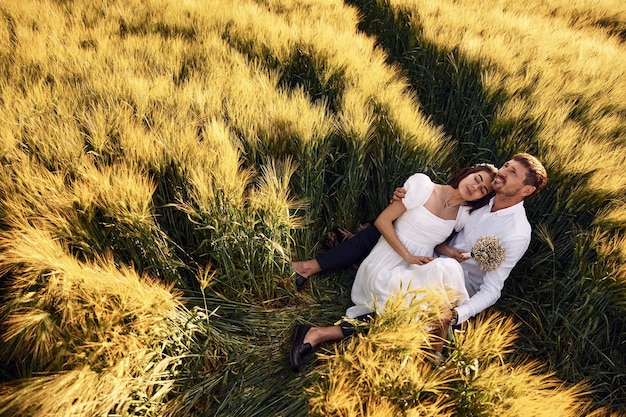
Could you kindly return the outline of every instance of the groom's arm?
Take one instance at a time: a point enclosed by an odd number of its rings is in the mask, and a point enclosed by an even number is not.
[[[435,247],[435,252],[440,255],[447,257],[452,258],[460,262],[466,261],[468,257],[466,256],[467,252],[463,250],[449,246],[446,242],[440,244]]]

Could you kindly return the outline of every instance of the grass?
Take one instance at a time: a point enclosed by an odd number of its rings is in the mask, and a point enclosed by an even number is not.
[[[0,331],[0,415],[412,415],[621,415],[626,374],[623,344],[625,328],[624,151],[624,8],[617,2],[459,2],[289,0],[218,2],[36,0],[31,2],[0,2]],[[317,276],[305,293],[295,292],[289,261],[313,256],[333,228],[351,230],[375,217],[386,204],[393,188],[419,170],[442,182],[460,166],[482,161],[501,163],[517,150],[537,153],[549,169],[550,185],[525,205],[535,231],[529,251],[513,273],[497,306],[464,327],[449,346],[445,364],[433,368],[427,360],[430,340],[412,311],[399,309],[374,322],[368,335],[321,349],[303,374],[292,374],[286,359],[291,327],[297,322],[326,325],[340,317],[349,303],[350,273]]]
[[[542,364],[526,360],[518,363],[511,361],[510,354],[515,351],[516,327],[512,319],[496,314],[480,317],[463,331],[457,331],[449,348],[451,352],[443,363],[434,366],[428,349],[433,340],[426,330],[433,315],[424,313],[422,304],[406,307],[396,303],[386,307],[384,314],[378,317],[365,336],[354,338],[341,347],[319,355],[324,365],[320,378],[309,390],[312,415],[352,416],[419,415],[437,416],[448,415],[545,415],[576,416],[588,413],[588,404],[580,399],[584,386],[568,387],[552,375],[541,372]],[[544,407],[549,399],[557,399],[554,407]]]

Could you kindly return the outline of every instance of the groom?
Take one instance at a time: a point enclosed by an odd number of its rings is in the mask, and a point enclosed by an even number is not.
[[[489,204],[471,213],[464,228],[447,244],[440,244],[435,249],[440,255],[456,259],[462,265],[465,277],[465,284],[470,296],[469,300],[451,310],[450,325],[457,325],[476,315],[493,304],[499,299],[504,283],[510,272],[528,248],[531,238],[531,230],[523,204],[525,198],[540,191],[547,182],[546,170],[538,159],[528,153],[517,153],[500,168],[492,183],[495,194]],[[319,255],[314,259],[291,263],[301,282],[313,274],[346,267],[355,263],[360,263],[369,253],[381,235],[373,225],[326,252]],[[480,237],[487,235],[499,236],[506,251],[505,259],[500,267],[490,272],[485,272],[478,267],[473,259],[466,259],[463,254],[471,251],[471,247]],[[394,194],[394,199],[404,198],[404,190],[398,188]]]

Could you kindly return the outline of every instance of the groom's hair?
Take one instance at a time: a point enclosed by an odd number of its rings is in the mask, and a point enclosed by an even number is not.
[[[528,170],[524,183],[524,184],[533,186],[536,188],[533,194],[537,193],[547,185],[548,178],[547,173],[545,168],[537,158],[527,153],[519,153],[514,155],[511,159],[519,162],[525,166]]]

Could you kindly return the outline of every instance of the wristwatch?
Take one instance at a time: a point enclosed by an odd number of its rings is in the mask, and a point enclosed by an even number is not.
[[[451,326],[455,326],[457,324],[458,320],[458,313],[455,309],[451,309],[451,317],[450,324]]]

